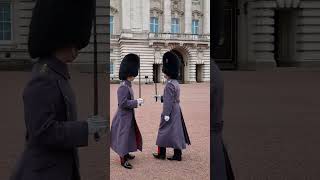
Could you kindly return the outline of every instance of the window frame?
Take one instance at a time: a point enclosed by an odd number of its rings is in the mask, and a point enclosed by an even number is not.
[[[0,44],[2,45],[6,45],[10,44],[9,45],[13,43],[14,37],[13,26],[14,26],[13,22],[14,24],[13,13],[13,2],[5,0],[6,1],[2,1],[0,0],[0,4],[8,4],[9,6],[9,13],[10,21],[9,19],[10,27],[10,39],[0,39]],[[5,24],[5,21],[1,20],[0,19],[0,23]],[[5,34],[5,32],[1,30],[0,32],[3,34],[4,32]]]
[[[173,34],[177,34],[181,33],[180,20],[179,18],[172,18],[171,21],[171,33]],[[175,19],[175,23],[174,25],[174,21]]]
[[[197,19],[193,19],[192,22],[192,34],[197,35],[199,34],[199,22],[201,22]],[[197,24],[194,23],[197,22]],[[196,33],[195,31],[196,29]]]
[[[109,71],[110,75],[114,75],[115,70],[114,72],[115,69],[115,66],[114,61],[110,61],[109,66]]]
[[[110,35],[113,35],[114,33],[114,17],[115,16],[111,15],[109,17],[109,27]]]
[[[159,33],[159,18],[157,17],[150,17],[150,32],[153,33]],[[154,30],[156,31],[151,31]]]

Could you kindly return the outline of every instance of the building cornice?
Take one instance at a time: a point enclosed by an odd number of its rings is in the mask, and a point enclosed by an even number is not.
[[[277,6],[279,8],[298,8],[300,5],[300,0],[276,0]]]

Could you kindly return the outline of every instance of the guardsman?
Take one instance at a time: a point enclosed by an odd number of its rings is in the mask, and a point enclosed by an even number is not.
[[[80,180],[79,163],[78,152],[77,147],[88,146],[88,137],[97,132],[103,133],[107,131],[107,121],[97,116],[90,117],[85,121],[78,121],[75,97],[69,82],[70,76],[68,69],[67,64],[75,60],[79,50],[87,46],[91,33],[91,29],[94,9],[92,0],[38,0],[33,11],[29,34],[28,48],[30,56],[38,59],[33,68],[31,79],[26,86],[23,93],[24,110],[26,131],[26,141],[25,148],[11,176],[11,180]]]
[[[212,179],[223,180],[234,180],[234,176],[231,164],[228,155],[227,151],[223,142],[222,134],[223,126],[223,114],[224,92],[224,88],[222,76],[220,70],[215,62],[211,60],[211,77],[210,98],[211,96],[210,105],[210,109],[211,113],[210,122],[211,120],[210,127],[211,155],[211,166],[212,170],[211,177]]]
[[[170,51],[171,52],[166,52],[163,56],[163,66],[162,70],[167,80],[164,90],[163,96],[156,97],[159,98],[163,104],[163,110],[161,114],[161,117],[156,144],[158,147],[158,152],[152,154],[155,158],[164,160],[166,157],[166,148],[174,148],[174,155],[166,159],[171,160],[182,161],[182,150],[186,148],[186,144],[190,145],[190,141],[186,126],[184,120],[180,106],[180,88],[178,80],[180,61],[176,54]]]
[[[137,108],[143,104],[143,98],[134,99],[134,95],[132,87],[132,82],[138,74],[138,71],[140,67],[140,59],[137,55],[133,54],[129,54],[125,56],[120,65],[119,76],[120,80],[122,80],[119,87],[117,91],[118,104],[118,108],[116,113],[113,119],[111,129],[111,147],[120,157],[120,162],[123,167],[128,169],[132,169],[132,165],[128,162],[136,157],[128,153],[133,152],[138,150],[142,151],[142,137],[135,118],[135,114],[134,109]]]

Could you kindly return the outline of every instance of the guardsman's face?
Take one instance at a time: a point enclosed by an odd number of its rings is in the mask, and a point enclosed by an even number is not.
[[[72,62],[77,58],[78,54],[78,49],[73,47],[69,47],[67,48],[61,48],[57,50],[56,49],[55,55],[56,57],[65,63],[70,63]]]
[[[132,81],[136,78],[133,76],[131,76],[127,78],[128,81]]]
[[[79,50],[76,48],[72,48],[72,58],[73,60],[72,61],[77,58]]]

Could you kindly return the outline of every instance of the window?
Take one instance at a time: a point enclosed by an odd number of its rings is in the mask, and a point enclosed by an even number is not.
[[[150,20],[150,32],[154,33],[158,33],[159,32],[159,28],[158,19],[157,17],[151,17]]]
[[[0,2],[0,40],[11,40],[12,36],[11,21],[11,7],[10,3],[6,3]]]
[[[110,34],[113,34],[114,32],[113,33],[114,29],[114,16],[110,16]]]
[[[192,20],[192,34],[199,34],[199,20]]]
[[[113,75],[114,73],[114,64],[112,60],[110,63],[110,75]]]
[[[180,33],[180,29],[179,20],[178,18],[172,18],[171,27],[171,32],[174,33]]]

